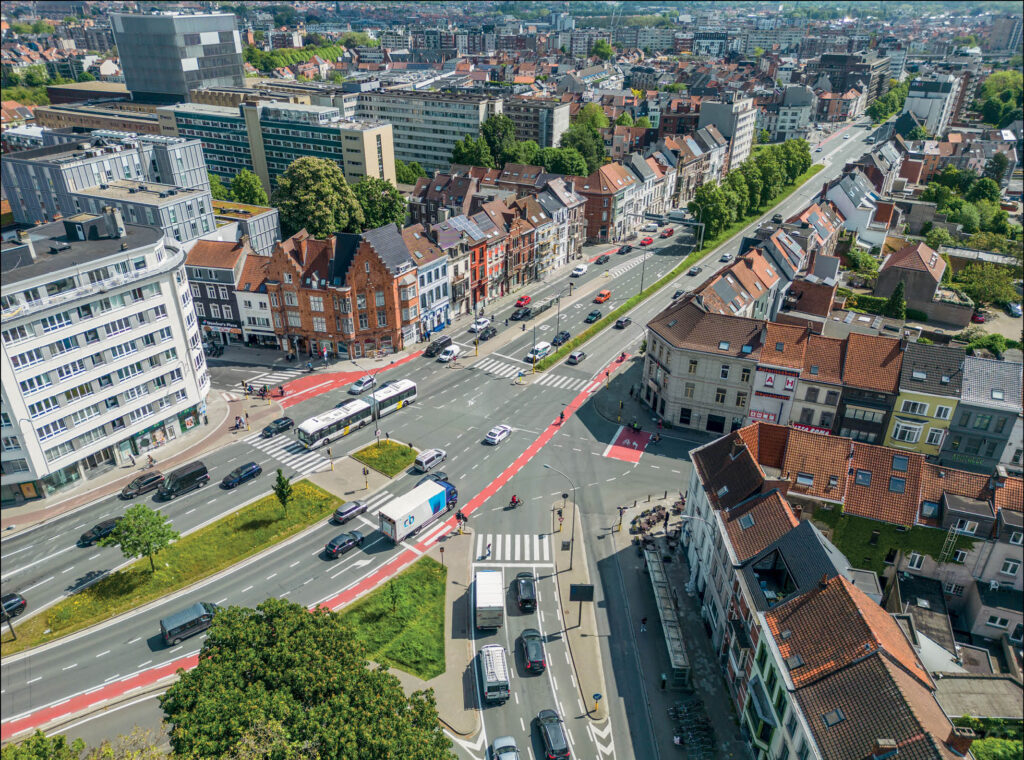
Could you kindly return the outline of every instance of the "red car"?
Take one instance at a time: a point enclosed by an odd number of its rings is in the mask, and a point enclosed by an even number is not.
[[[661,238],[667,238],[671,237],[674,233],[674,229],[670,227],[664,230],[660,235]]]
[[[527,295],[524,295],[519,297],[515,304],[516,307],[522,307],[530,304],[532,300],[531,296]]]
[[[640,245],[643,246],[647,246],[653,244],[654,240],[650,237],[645,237],[640,241]]]
[[[971,321],[974,323],[986,323],[986,315],[982,312],[974,312],[971,317]]]

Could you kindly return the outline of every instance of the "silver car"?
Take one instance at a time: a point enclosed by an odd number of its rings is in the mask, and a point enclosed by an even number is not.
[[[352,384],[349,390],[349,394],[357,395],[361,394],[373,387],[375,384],[375,378],[370,375],[364,375]]]
[[[495,739],[492,744],[492,760],[520,760],[520,753],[512,736],[503,736]]]

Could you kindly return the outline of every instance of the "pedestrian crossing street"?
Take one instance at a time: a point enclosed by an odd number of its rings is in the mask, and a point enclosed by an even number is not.
[[[495,561],[500,562],[551,563],[551,543],[550,536],[546,534],[491,534],[477,533],[475,554],[477,562]]]
[[[248,378],[245,382],[254,386],[268,385],[269,386],[279,385],[289,381],[303,374],[305,370],[299,369],[284,369],[265,373]]]
[[[258,432],[241,439],[260,451],[269,455],[283,464],[293,469],[300,475],[306,475],[330,468],[330,460],[317,451],[308,451],[293,437],[286,433],[277,435],[271,438],[263,438]]]
[[[606,271],[607,275],[611,278],[615,278],[635,267],[639,265],[646,259],[654,254],[648,251],[642,255],[628,260],[611,268]]]
[[[472,369],[478,369],[495,376],[505,378],[513,378],[520,372],[529,373],[530,368],[528,364],[517,365],[491,358],[486,358],[472,365]],[[577,378],[544,373],[538,373],[532,381],[532,384],[542,385],[554,388],[577,391],[581,390],[589,384],[591,380],[584,378]]]

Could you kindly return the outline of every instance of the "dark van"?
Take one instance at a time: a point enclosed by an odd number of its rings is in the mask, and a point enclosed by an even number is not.
[[[443,335],[431,342],[426,349],[424,353],[425,357],[435,357],[443,350],[452,344],[452,339],[450,335]]]
[[[176,645],[184,639],[208,629],[218,608],[216,604],[207,602],[200,602],[167,617],[160,621],[161,634],[166,645],[171,646]]]
[[[161,500],[169,500],[195,489],[202,487],[210,480],[210,475],[205,465],[201,461],[196,461],[180,468],[167,475],[162,486],[157,493]]]

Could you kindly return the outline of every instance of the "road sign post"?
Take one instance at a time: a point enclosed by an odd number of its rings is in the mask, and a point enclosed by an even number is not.
[[[602,698],[602,693],[593,693],[592,697],[594,701],[594,713],[598,712],[599,703]]]
[[[365,490],[368,490],[368,480],[369,470],[365,465],[362,469],[362,473],[364,477],[364,486]],[[333,469],[333,463],[332,465],[332,471]]]
[[[442,563],[442,567],[444,567],[444,546],[440,547],[439,546],[441,565]]]

